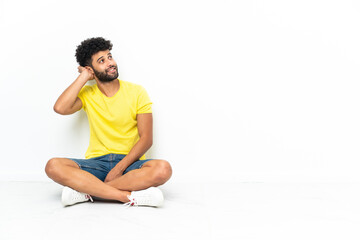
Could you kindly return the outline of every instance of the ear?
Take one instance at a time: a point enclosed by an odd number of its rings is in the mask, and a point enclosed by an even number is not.
[[[84,67],[91,72],[93,75],[94,73],[94,72],[92,68],[93,67],[87,66]]]

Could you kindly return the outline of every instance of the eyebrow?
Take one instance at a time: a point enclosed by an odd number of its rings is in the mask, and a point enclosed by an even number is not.
[[[97,62],[102,58],[105,56],[102,56],[98,58],[97,61]],[[111,55],[110,51],[107,55]]]
[[[97,62],[102,58],[104,57],[102,55],[101,57],[97,59]]]

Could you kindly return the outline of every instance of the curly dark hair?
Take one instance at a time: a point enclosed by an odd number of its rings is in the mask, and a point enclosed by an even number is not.
[[[94,38],[90,38],[85,40],[81,42],[81,44],[77,47],[75,57],[76,55],[76,59],[80,66],[84,67],[87,66],[92,66],[91,62],[93,60],[91,59],[93,55],[100,51],[111,50],[113,45],[112,44],[109,40],[105,40],[105,39],[101,37],[98,37]]]

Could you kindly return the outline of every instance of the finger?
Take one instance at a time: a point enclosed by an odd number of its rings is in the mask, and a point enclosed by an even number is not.
[[[105,182],[109,182],[113,180],[113,177],[107,177],[105,180]]]
[[[111,176],[111,170],[107,175],[104,181],[104,182],[108,182],[111,181],[112,177]]]

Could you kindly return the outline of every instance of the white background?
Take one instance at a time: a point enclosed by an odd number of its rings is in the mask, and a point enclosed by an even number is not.
[[[44,172],[45,163],[52,157],[83,157],[88,144],[88,124],[84,111],[68,116],[57,115],[52,108],[57,98],[77,77],[77,64],[74,56],[77,45],[86,38],[101,36],[111,40],[114,45],[112,53],[119,67],[121,79],[143,85],[154,103],[154,144],[147,157],[167,159],[174,168],[173,181],[359,181],[360,115],[359,111],[360,21],[360,1],[341,0],[335,1],[316,0],[302,1],[228,1],[88,1],[10,0],[0,2],[0,87],[0,127],[1,155],[0,180],[48,180]]]

